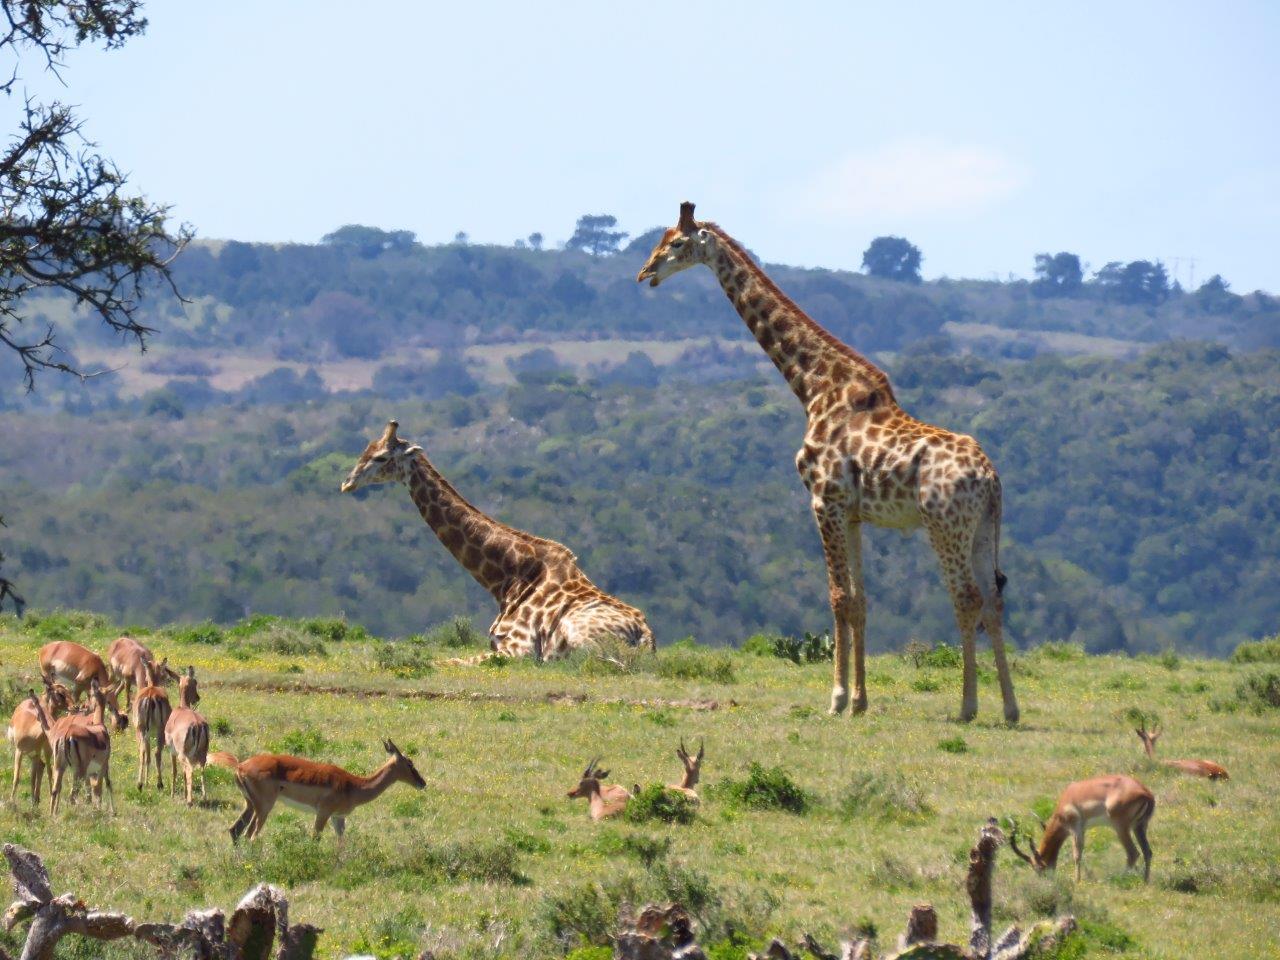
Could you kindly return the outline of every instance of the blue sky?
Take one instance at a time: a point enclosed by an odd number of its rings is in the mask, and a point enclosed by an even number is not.
[[[69,59],[60,98],[81,105],[87,132],[155,200],[166,201],[204,237],[309,241],[348,221],[415,230],[428,243],[465,229],[475,241],[508,243],[535,230],[562,241],[581,212],[613,212],[632,233],[672,221],[685,198],[769,261],[855,269],[872,236],[903,234],[923,249],[926,277],[1029,276],[1035,252],[1071,250],[1096,268],[1109,260],[1163,258],[1185,285],[1195,256],[1195,282],[1219,271],[1239,290],[1280,290],[1275,240],[1280,219],[1280,5],[1161,3],[667,3],[262,3],[149,0],[149,33],[116,53],[78,52]],[[58,89],[29,64],[27,90],[46,94]]]

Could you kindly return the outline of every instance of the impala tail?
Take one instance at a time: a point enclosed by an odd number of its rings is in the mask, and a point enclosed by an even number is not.
[[[225,751],[219,751],[208,754],[207,760],[208,763],[234,770],[238,768],[239,762],[235,756]]]

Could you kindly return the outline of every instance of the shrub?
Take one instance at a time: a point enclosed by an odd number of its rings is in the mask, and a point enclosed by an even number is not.
[[[622,876],[599,883],[582,883],[562,893],[543,898],[542,919],[551,937],[565,948],[611,945],[617,926],[620,904],[642,902],[642,893],[636,878],[631,876]]]
[[[488,638],[476,629],[469,618],[458,616],[438,625],[430,630],[426,638],[428,643],[445,648],[488,647]]]
[[[417,678],[427,675],[434,669],[429,654],[419,645],[405,641],[388,641],[379,644],[374,651],[374,661],[380,669],[387,671],[400,678],[407,679]]]
[[[182,627],[170,628],[169,635],[175,643],[185,644],[220,645],[225,640],[224,631],[210,621],[205,622]]]
[[[353,946],[355,953],[373,957],[377,960],[396,960],[419,955],[419,939],[426,925],[423,917],[416,909],[409,907],[379,921],[370,932],[357,938]]]
[[[648,784],[629,800],[623,814],[626,820],[633,823],[656,821],[667,823],[688,824],[696,820],[697,808],[693,800],[685,794],[668,788],[660,784]]]
[[[1280,709],[1280,673],[1273,671],[1254,674],[1241,681],[1237,687],[1237,699],[1246,707],[1256,713],[1261,713],[1267,710]]]
[[[914,679],[911,684],[912,689],[918,692],[935,692],[942,688],[939,681],[934,677],[926,675]]]
[[[944,643],[936,645],[930,650],[921,656],[921,665],[938,669],[955,669],[961,665],[962,659],[959,649]]]
[[[864,771],[854,775],[849,784],[839,797],[838,806],[842,815],[850,819],[869,817],[882,820],[908,822],[925,820],[934,812],[922,789],[905,779],[900,773],[880,774],[873,771]]]
[[[731,801],[755,809],[777,809],[799,815],[807,812],[811,805],[811,801],[807,793],[795,783],[785,769],[779,766],[766,768],[757,762],[752,762],[749,766],[747,776],[744,780],[726,780],[717,786],[717,791]]]
[[[962,754],[968,752],[968,745],[964,738],[960,736],[956,736],[942,740],[938,744],[938,748],[944,752],[955,754]]]
[[[1044,659],[1063,662],[1076,661],[1085,658],[1085,652],[1082,645],[1073,643],[1051,641],[1038,645],[1033,651],[1035,656]]]
[[[343,618],[314,618],[300,621],[299,625],[304,632],[328,642],[363,641],[368,639],[368,634],[363,626],[350,624]]]
[[[410,846],[404,860],[399,866],[406,873],[435,880],[452,882],[469,881],[492,883],[523,884],[529,882],[519,869],[519,853],[514,843],[508,840],[496,841],[460,841],[437,846],[427,844]]]
[[[96,614],[78,611],[39,612],[29,611],[20,622],[23,630],[45,640],[71,640],[88,631],[103,629],[110,625],[106,617]]]
[[[1231,661],[1235,663],[1280,663],[1280,633],[1273,636],[1256,641],[1246,641],[1239,644],[1231,655]]]
[[[312,759],[316,759],[328,745],[328,740],[319,732],[313,729],[295,729],[289,731],[271,743],[272,752],[296,755]]]
[[[736,680],[736,673],[731,655],[725,651],[716,652],[680,648],[664,650],[658,657],[656,663],[656,671],[659,676],[666,679],[701,680],[723,684],[733,684]]]

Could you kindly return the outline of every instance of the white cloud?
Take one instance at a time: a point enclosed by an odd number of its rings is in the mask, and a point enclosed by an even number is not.
[[[1024,168],[998,151],[987,147],[922,140],[897,141],[850,154],[814,173],[811,177],[787,191],[786,204],[803,217],[837,220],[896,219],[917,219],[972,213],[1015,194],[1027,180]]]

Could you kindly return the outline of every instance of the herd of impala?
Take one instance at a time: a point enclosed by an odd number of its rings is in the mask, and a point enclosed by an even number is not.
[[[136,640],[122,636],[109,646],[106,661],[86,647],[69,641],[50,642],[38,651],[44,693],[32,693],[15,708],[6,734],[15,749],[11,800],[16,801],[24,757],[30,761],[32,803],[38,805],[46,771],[50,782],[50,813],[57,813],[66,773],[72,773],[72,801],[84,782],[100,808],[104,791],[112,814],[116,813],[110,777],[111,734],[125,731],[131,713],[138,745],[138,789],[143,789],[154,762],[157,789],[163,789],[163,754],[171,753],[170,793],[175,791],[179,764],[184,771],[186,803],[192,805],[195,773],[199,771],[201,798],[205,796],[204,770],[208,762],[231,768],[246,807],[230,830],[233,842],[258,836],[277,800],[314,813],[316,837],[330,824],[341,839],[348,814],[399,781],[421,790],[427,785],[413,764],[389,739],[383,743],[389,759],[370,776],[361,776],[334,765],[289,755],[261,754],[240,761],[226,752],[209,753],[210,727],[196,707],[200,700],[193,667],[180,674]],[[1149,880],[1151,852],[1146,831],[1156,806],[1152,791],[1128,775],[1105,775],[1071,783],[1064,789],[1048,822],[1041,821],[1042,837],[1025,852],[1018,846],[1019,826],[1011,822],[1010,842],[1014,853],[1040,871],[1054,869],[1064,842],[1072,840],[1076,879],[1080,879],[1085,830],[1107,824],[1116,832],[1132,869],[1142,855],[1144,880]],[[637,791],[605,782],[610,772],[600,768],[598,757],[590,762],[567,797],[587,800],[592,821],[621,815]],[[680,782],[665,785],[696,802],[705,745],[691,756],[682,741],[676,753],[684,769]],[[1167,760],[1162,763],[1187,774],[1217,780],[1230,779],[1224,767],[1207,760]],[[1147,730],[1145,722],[1135,731],[1152,761],[1161,729]],[[164,685],[177,680],[179,706],[173,709]],[[126,698],[123,712],[117,699],[122,689]]]

